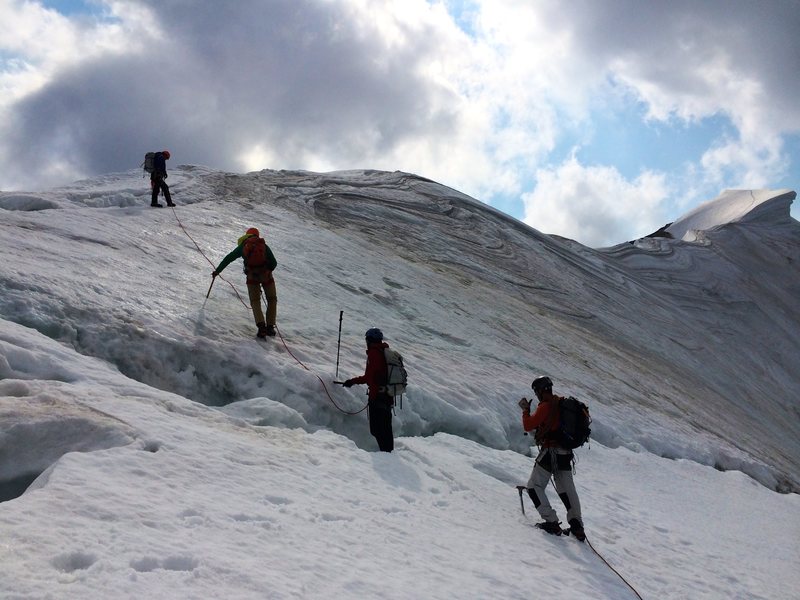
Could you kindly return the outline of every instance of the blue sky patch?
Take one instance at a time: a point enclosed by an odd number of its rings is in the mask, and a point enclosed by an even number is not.
[[[646,170],[673,172],[681,170],[689,163],[696,164],[714,141],[737,135],[736,130],[728,118],[720,115],[692,123],[676,120],[671,122],[645,121],[643,107],[635,106],[622,113],[593,113],[589,130],[577,153],[577,157],[582,164],[593,165],[613,165],[626,179],[633,179]]]
[[[448,13],[461,30],[471,37],[476,38],[476,33],[474,26],[475,19],[480,9],[472,0],[446,0],[445,3]]]
[[[785,176],[776,183],[775,188],[788,188],[796,191],[800,189],[800,165],[796,162],[790,162],[787,172]],[[790,161],[794,157],[800,156],[800,134],[785,137],[784,154],[788,155]],[[795,200],[792,205],[791,211],[791,215],[795,220],[800,220],[800,200]]]
[[[97,2],[82,0],[40,0],[40,4],[46,8],[56,11],[65,16],[84,15],[100,13],[102,8]]]

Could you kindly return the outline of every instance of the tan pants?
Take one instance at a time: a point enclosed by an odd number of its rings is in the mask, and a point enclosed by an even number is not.
[[[267,283],[261,283],[247,284],[249,298],[256,324],[265,322],[264,316],[261,303],[261,287],[263,286],[267,301],[267,313],[266,324],[274,326],[276,324],[277,304],[277,293],[274,279]]]

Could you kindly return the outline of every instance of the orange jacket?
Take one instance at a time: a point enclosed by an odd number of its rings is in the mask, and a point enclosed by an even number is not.
[[[529,411],[523,411],[522,421],[524,430],[527,432],[536,429],[535,438],[537,444],[545,448],[554,447],[558,446],[558,442],[555,438],[555,433],[558,429],[560,423],[558,405],[562,398],[553,394],[550,398],[540,401],[534,413],[531,415]]]

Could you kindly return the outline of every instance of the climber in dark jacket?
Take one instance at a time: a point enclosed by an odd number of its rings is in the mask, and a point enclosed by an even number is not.
[[[153,164],[153,170],[151,174],[151,186],[152,190],[151,203],[151,207],[164,207],[158,201],[159,191],[163,191],[164,196],[169,207],[175,206],[171,199],[171,196],[169,188],[165,181],[167,177],[166,162],[171,156],[168,150],[155,153]]]

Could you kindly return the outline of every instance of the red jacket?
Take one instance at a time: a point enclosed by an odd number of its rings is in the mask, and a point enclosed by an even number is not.
[[[383,342],[373,342],[368,344],[366,352],[367,356],[366,366],[364,375],[356,377],[351,380],[354,384],[368,384],[368,399],[372,401],[376,400],[382,392],[387,383],[387,366],[384,353],[384,349],[389,347],[387,343]]]
[[[558,403],[563,399],[558,396],[552,395],[548,398],[540,401],[534,413],[531,415],[529,411],[524,411],[522,418],[524,430],[527,432],[536,429],[535,437],[537,444],[545,448],[554,447],[558,446],[558,442],[555,439],[554,435],[558,428],[560,423],[559,418]]]

